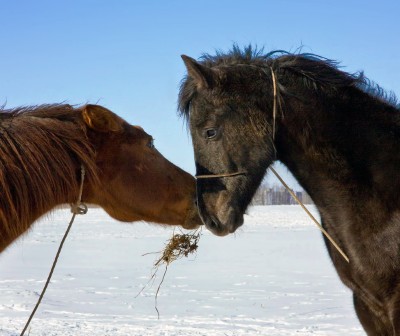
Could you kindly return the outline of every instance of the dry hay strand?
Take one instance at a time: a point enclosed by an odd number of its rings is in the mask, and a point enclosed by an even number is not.
[[[159,320],[160,316],[159,311],[157,307],[157,300],[160,289],[164,281],[169,265],[173,262],[177,260],[195,253],[198,248],[198,244],[201,234],[201,228],[187,234],[183,233],[175,233],[175,230],[172,236],[167,242],[165,246],[163,251],[157,252],[147,253],[143,255],[158,253],[156,254],[162,253],[160,257],[154,262],[153,268],[153,272],[148,282],[147,282],[136,296],[137,298],[149,284],[151,281],[155,280],[157,274],[160,267],[165,264],[165,269],[163,273],[161,281],[158,286],[155,296],[155,308]]]
[[[197,250],[201,232],[197,230],[190,234],[186,234],[182,233],[175,234],[170,238],[165,247],[161,257],[155,262],[154,266],[157,267],[164,263],[168,266],[171,263],[176,260],[185,257],[187,257],[191,254],[195,253]]]

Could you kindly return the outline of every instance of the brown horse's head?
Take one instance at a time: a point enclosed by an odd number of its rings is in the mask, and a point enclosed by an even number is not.
[[[196,228],[201,223],[195,202],[195,181],[193,177],[168,161],[154,148],[152,138],[142,128],[132,126],[110,111],[100,106],[90,104],[77,109],[63,103],[62,105],[44,105],[18,108],[11,110],[0,110],[0,252],[27,230],[35,220],[58,205],[77,202],[79,191],[81,167],[85,167],[85,175],[82,201],[102,206],[114,219],[128,222],[142,220],[173,225],[180,225],[188,229]]]
[[[96,153],[95,159],[98,170],[98,183],[87,182],[84,187],[83,201],[100,205],[109,215],[118,220],[128,222],[141,220],[174,225],[181,225],[185,228],[190,229],[197,227],[201,222],[198,216],[195,201],[195,181],[192,176],[170,162],[160,154],[154,146],[152,137],[139,126],[133,126],[103,107],[95,105],[86,105],[82,110],[83,119],[87,128],[87,133]]]

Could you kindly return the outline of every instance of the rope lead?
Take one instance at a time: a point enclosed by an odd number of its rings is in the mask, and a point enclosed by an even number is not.
[[[23,336],[35,314],[40,304],[50,282],[52,276],[60,254],[65,241],[75,219],[76,215],[86,214],[88,209],[86,204],[82,203],[81,200],[83,191],[83,187],[85,175],[85,169],[83,165],[81,167],[81,182],[80,186],[78,199],[76,203],[71,205],[71,211],[73,214],[65,233],[62,239],[54,260],[49,274],[43,289],[35,306],[20,335]]]

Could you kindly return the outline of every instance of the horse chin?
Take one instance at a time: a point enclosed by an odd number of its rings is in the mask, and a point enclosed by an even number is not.
[[[203,224],[202,220],[200,218],[197,208],[192,208],[194,209],[190,209],[184,223],[181,225],[184,229],[191,230],[197,229],[201,225]]]
[[[203,221],[206,227],[214,234],[218,236],[225,236],[236,231],[236,229],[240,227],[243,223],[244,219],[243,218],[243,214],[238,214],[235,210],[231,208],[231,209],[219,213],[218,216],[202,214],[200,214]]]

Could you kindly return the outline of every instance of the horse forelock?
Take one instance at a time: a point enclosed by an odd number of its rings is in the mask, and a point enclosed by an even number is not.
[[[51,199],[52,203],[61,203],[73,190],[77,190],[80,181],[78,168],[82,165],[86,168],[88,178],[95,182],[97,181],[97,171],[95,163],[95,152],[86,134],[86,128],[78,110],[69,105],[43,105],[32,107],[26,107],[10,110],[0,110],[0,218],[3,234],[10,236],[16,236],[30,225],[29,221],[35,214],[43,213]]]

